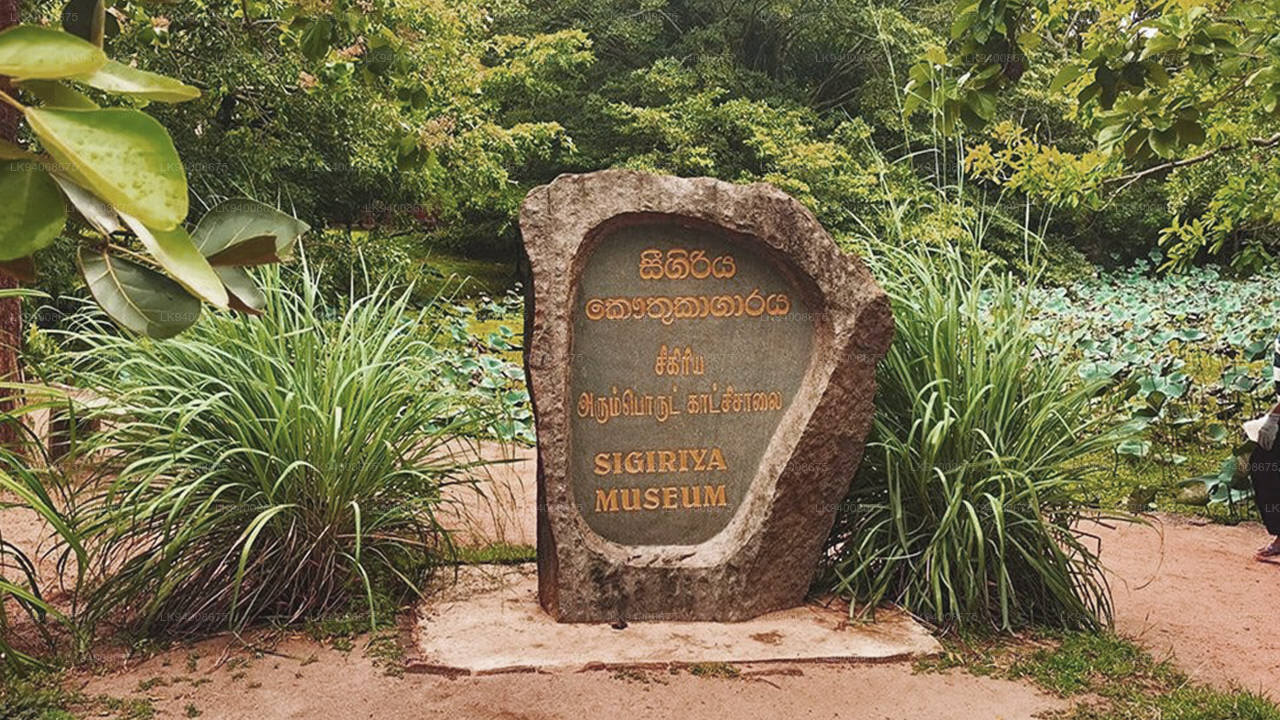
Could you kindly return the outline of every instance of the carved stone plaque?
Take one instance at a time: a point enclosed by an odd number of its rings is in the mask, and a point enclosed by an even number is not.
[[[769,257],[757,244],[675,218],[654,218],[603,233],[586,259],[574,305],[570,394],[572,402],[570,483],[581,515],[600,537],[625,545],[694,545],[706,541],[725,528],[742,504],[764,452],[808,368],[814,333],[813,321],[795,274],[783,258]]]
[[[858,259],[841,252],[806,209],[773,187],[655,176],[627,170],[562,177],[529,193],[520,222],[533,275],[526,316],[526,365],[539,436],[539,589],[542,605],[562,622],[670,619],[734,620],[801,603],[816,566],[819,551],[857,466],[871,418],[875,367],[893,333],[887,300]]]

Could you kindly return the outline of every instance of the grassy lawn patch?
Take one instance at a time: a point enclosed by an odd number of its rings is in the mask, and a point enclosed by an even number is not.
[[[484,565],[488,564],[509,565],[528,563],[536,561],[536,548],[530,545],[512,544],[500,542],[478,547],[458,547],[456,551],[456,563],[460,565]]]

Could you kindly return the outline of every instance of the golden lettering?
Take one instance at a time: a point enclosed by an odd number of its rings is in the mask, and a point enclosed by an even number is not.
[[[629,475],[727,471],[727,462],[721,447],[705,448],[652,449],[644,450],[602,452],[594,454],[592,471],[596,476],[613,475]]]
[[[656,320],[664,325],[672,325],[676,320],[715,318],[782,316],[789,314],[791,304],[788,296],[783,293],[762,294],[759,288],[755,288],[746,295],[738,294],[671,296],[648,296],[593,298],[587,298],[584,309],[589,320]]]
[[[601,489],[596,489],[596,501],[595,512],[615,512],[619,510],[618,499],[618,491],[614,489],[609,490],[608,493]]]
[[[641,490],[638,488],[625,488],[621,490],[621,509],[624,511],[635,511],[641,509]]]
[[[652,510],[656,509],[661,505],[660,494],[660,489],[656,487],[645,488],[643,509]]]
[[[709,278],[726,279],[734,277],[736,273],[736,264],[732,255],[724,255],[714,258],[707,257],[705,250],[692,250],[685,248],[673,248],[664,252],[654,248],[648,248],[640,252],[639,267],[639,278],[646,280],[655,280],[659,279],[678,280],[691,277],[700,280]]]
[[[692,508],[701,507],[701,501],[700,486],[685,486],[681,488],[682,500],[683,506],[687,508]]]
[[[699,485],[671,485],[625,488],[603,488],[595,490],[595,512],[604,513],[709,508],[728,506],[726,484],[713,485],[703,484]]]
[[[658,452],[658,472],[676,472],[675,464],[676,453],[668,450],[663,450]]]
[[[712,447],[710,455],[706,468],[709,471],[717,470],[721,471],[728,470],[723,455],[719,447]]]
[[[721,484],[716,486],[706,485],[703,486],[705,500],[705,504],[709,506],[727,506],[725,485]]]
[[[664,509],[670,509],[675,508],[678,495],[678,488],[671,486],[662,487],[662,505]]]

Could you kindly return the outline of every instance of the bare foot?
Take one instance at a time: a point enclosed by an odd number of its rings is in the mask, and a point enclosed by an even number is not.
[[[1272,558],[1280,557],[1280,537],[1276,537],[1270,544],[1259,549],[1254,558],[1261,561],[1271,561]]]

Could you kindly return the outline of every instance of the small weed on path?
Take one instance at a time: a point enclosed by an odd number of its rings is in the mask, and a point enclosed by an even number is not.
[[[0,678],[0,718],[7,720],[72,720],[85,717],[109,718],[113,720],[149,720],[157,715],[150,699],[122,698],[107,695],[88,696],[78,691],[70,690],[64,685],[64,676],[59,673],[41,673],[22,678]]]
[[[930,672],[959,668],[976,675],[1030,680],[1043,689],[1076,702],[1071,709],[1054,717],[1062,720],[1280,720],[1280,706],[1255,693],[1239,690],[1220,690],[1194,683],[1167,661],[1157,661],[1132,642],[1111,633],[1072,632],[1068,633],[1041,632],[1014,639],[969,636],[944,639],[945,654],[916,663],[918,671]]]

